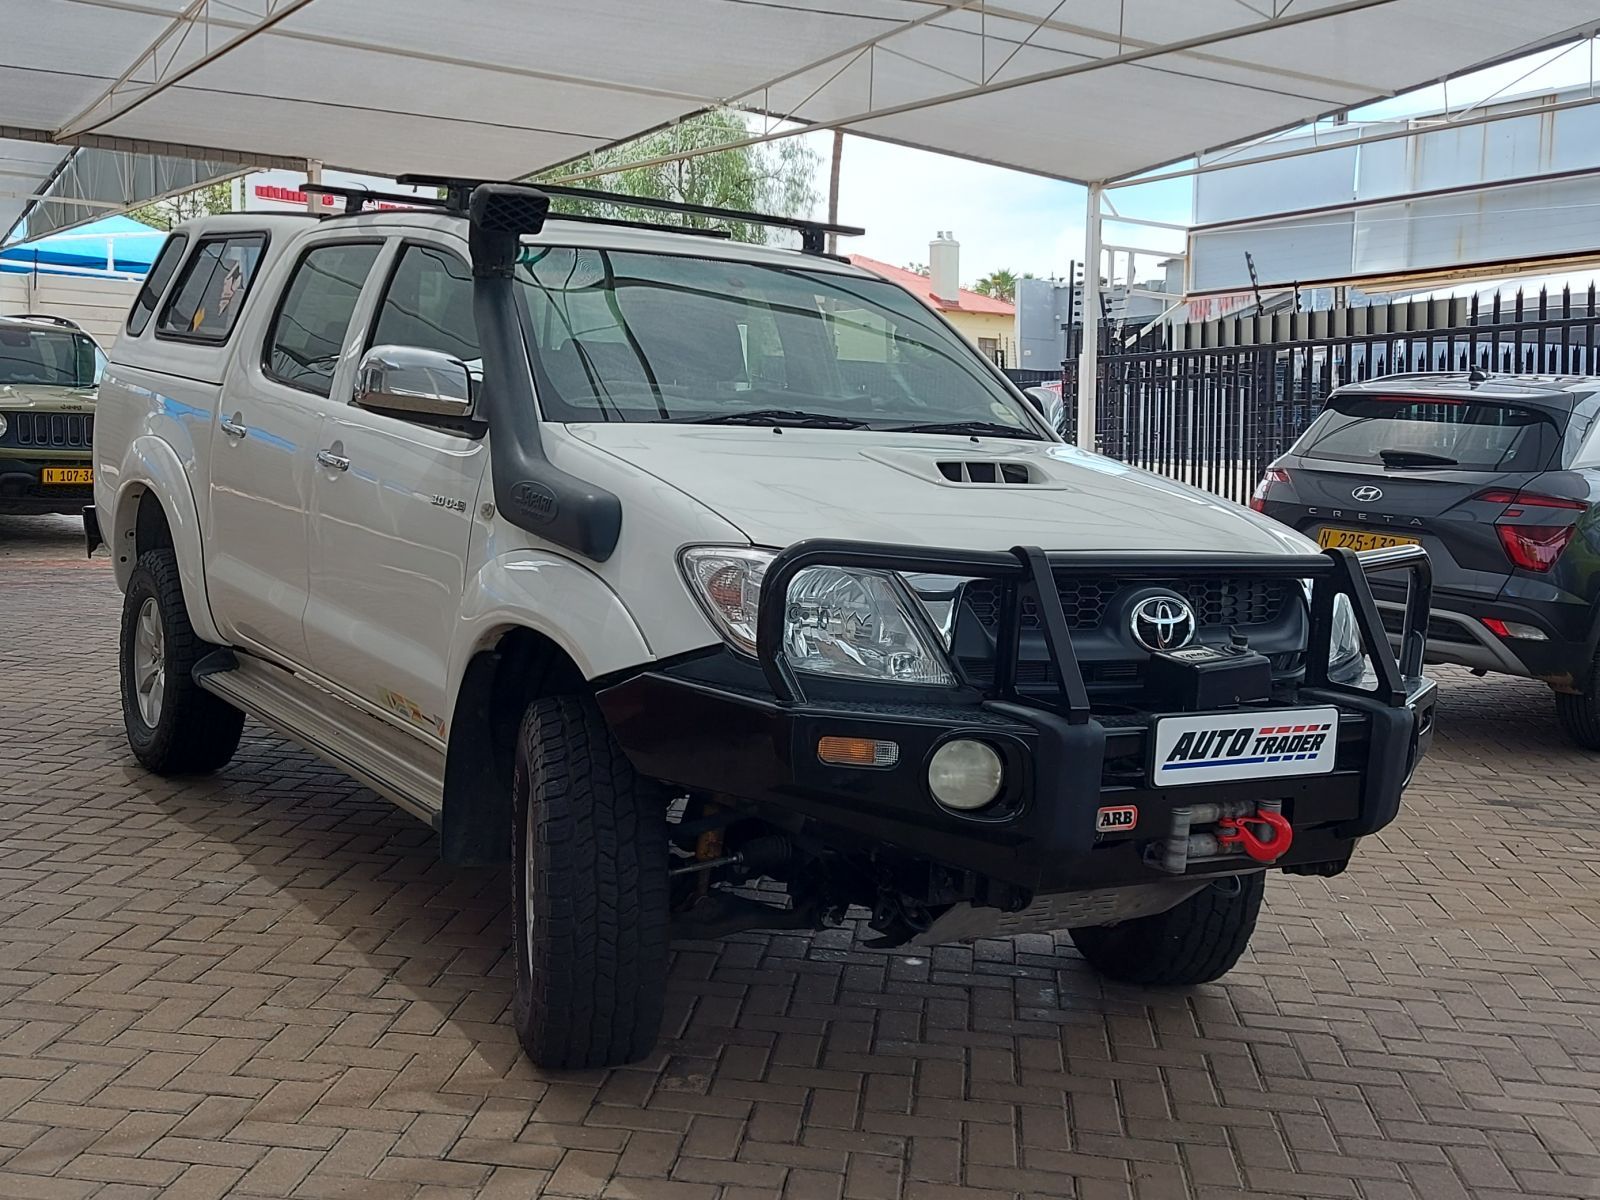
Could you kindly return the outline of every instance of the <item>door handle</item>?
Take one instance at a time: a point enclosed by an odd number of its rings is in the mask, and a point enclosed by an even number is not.
[[[330,449],[323,449],[316,452],[316,458],[319,463],[331,469],[342,471],[347,470],[350,465],[350,458],[335,453]]]
[[[231,418],[221,418],[220,427],[226,436],[240,440],[248,435],[248,428],[240,422],[242,415],[236,411]]]

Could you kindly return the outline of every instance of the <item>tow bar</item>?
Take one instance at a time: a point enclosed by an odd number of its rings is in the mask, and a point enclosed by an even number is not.
[[[1166,873],[1184,875],[1190,866],[1243,856],[1264,864],[1273,863],[1290,849],[1293,839],[1292,827],[1281,811],[1281,801],[1264,801],[1257,805],[1249,800],[1180,806],[1171,810],[1171,826],[1167,837],[1147,850],[1147,863]],[[1260,835],[1250,829],[1250,825],[1265,826]],[[1204,826],[1215,826],[1209,832]]]

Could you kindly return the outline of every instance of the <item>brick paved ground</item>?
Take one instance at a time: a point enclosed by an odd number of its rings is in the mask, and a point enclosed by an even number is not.
[[[1298,1196],[1400,1198],[1600,1197],[1600,834],[1595,760],[1566,749],[1550,726],[1550,701],[1539,686],[1449,676],[1439,744],[1401,820],[1336,880],[1274,879],[1255,949],[1223,984],[1174,995],[1101,985],[1063,940],[1037,936],[919,954],[865,951],[845,932],[678,946],[666,1043],[650,1062],[605,1074],[541,1075],[522,1062],[509,1029],[504,874],[441,869],[429,832],[299,751],[252,727],[237,762],[216,778],[170,783],[140,772],[125,752],[115,691],[115,594],[105,562],[83,563],[70,523],[0,520],[0,959],[0,1198],[449,1197],[829,1198]]]

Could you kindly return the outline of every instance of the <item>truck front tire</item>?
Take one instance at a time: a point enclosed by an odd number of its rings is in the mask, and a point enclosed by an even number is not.
[[[1206,887],[1168,911],[1107,926],[1073,929],[1070,934],[1078,950],[1097,972],[1118,982],[1150,986],[1187,986],[1215,981],[1231,969],[1242,955],[1255,928],[1264,892],[1265,872],[1224,878]]]
[[[129,746],[140,763],[157,774],[173,775],[210,772],[227,763],[239,745],[244,718],[243,712],[197,686],[192,674],[195,663],[214,648],[196,635],[185,606],[175,555],[170,548],[148,550],[139,556],[125,591],[119,643],[119,669],[124,720]]]
[[[513,1019],[521,1043],[535,1066],[560,1069],[611,1067],[638,1060],[654,1048],[662,1019],[669,947],[668,843],[665,803],[657,788],[636,775],[590,699],[565,695],[537,700],[526,711],[516,747],[513,805],[513,949],[516,956]]]

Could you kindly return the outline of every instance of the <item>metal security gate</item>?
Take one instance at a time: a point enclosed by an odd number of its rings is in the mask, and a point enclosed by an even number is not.
[[[1243,502],[1270,461],[1285,451],[1316,416],[1330,392],[1341,384],[1403,373],[1481,370],[1492,373],[1569,375],[1600,374],[1596,348],[1600,320],[1595,287],[1575,298],[1573,294],[1451,299],[1245,318],[1163,328],[1137,340],[1109,322],[1100,328],[1096,444],[1104,454]],[[1069,427],[1075,425],[1076,353],[1062,369]]]

